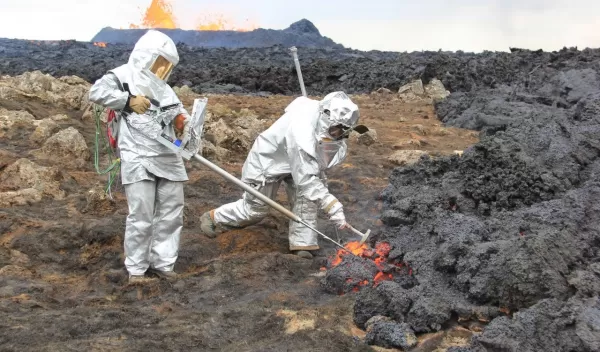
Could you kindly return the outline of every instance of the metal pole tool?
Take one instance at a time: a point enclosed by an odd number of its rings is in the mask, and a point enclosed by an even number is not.
[[[214,171],[227,180],[235,184],[259,199],[274,209],[278,211],[293,221],[300,223],[314,231],[319,235],[335,244],[338,247],[354,255],[353,253],[334,240],[319,231],[303,220],[298,216],[279,204],[250,186],[235,177],[219,167],[198,154],[194,154],[194,158],[203,165]],[[365,241],[370,232],[369,230],[366,235],[360,235],[365,237],[362,238],[361,243]],[[354,231],[360,234],[356,229]]]
[[[351,254],[356,256],[356,255],[337,242],[316,229],[295,214],[271,199],[256,190],[227,172],[198,154],[194,154],[194,158],[202,164],[238,186],[247,192],[253,195],[274,209],[278,211],[293,221],[302,224],[324,238],[333,243],[338,247]],[[303,96],[307,97],[306,91],[297,54],[297,47],[291,47],[290,49],[292,53],[297,73]],[[357,230],[351,226],[349,226],[350,230],[361,236],[360,244],[364,243],[370,234],[370,229],[364,234]]]
[[[297,53],[297,49],[295,46],[290,48],[290,49],[292,53],[298,77],[301,88],[302,93],[304,97],[307,97],[307,95],[302,75]]]

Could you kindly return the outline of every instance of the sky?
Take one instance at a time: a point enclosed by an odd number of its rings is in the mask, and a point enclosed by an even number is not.
[[[368,1],[346,0],[171,0],[173,13],[180,28],[192,29],[202,22],[221,15],[242,27],[252,24],[262,28],[282,29],[303,18],[313,21],[322,34],[347,47],[362,50],[404,51],[439,50],[478,52],[485,50],[508,51],[510,47],[515,47],[550,51],[572,46],[600,48],[600,0],[374,0]],[[63,40],[72,39],[88,41],[103,27],[128,28],[130,24],[141,24],[142,15],[152,0],[0,0],[0,37],[36,40]]]

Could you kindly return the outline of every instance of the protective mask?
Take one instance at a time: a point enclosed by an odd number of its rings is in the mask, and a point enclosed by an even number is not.
[[[321,139],[317,144],[316,148],[316,152],[317,160],[321,169],[324,170],[331,168],[341,163],[345,159],[347,150],[347,146],[344,140],[339,140]]]

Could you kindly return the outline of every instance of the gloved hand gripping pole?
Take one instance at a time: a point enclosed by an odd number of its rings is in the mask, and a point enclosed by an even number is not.
[[[198,154],[195,154],[194,157],[197,161],[220,175],[227,180],[235,184],[241,188],[259,199],[274,209],[278,211],[293,221],[300,223],[314,231],[319,235],[333,243],[338,247],[354,255],[356,255],[337,242],[319,231],[290,211],[276,202],[256,190],[219,167]]]

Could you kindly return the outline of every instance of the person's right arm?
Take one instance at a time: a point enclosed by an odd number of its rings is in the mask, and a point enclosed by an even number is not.
[[[115,110],[123,110],[128,106],[130,98],[129,93],[125,91],[121,91],[119,88],[119,83],[115,75],[108,73],[96,81],[89,91],[89,100],[99,105]]]

